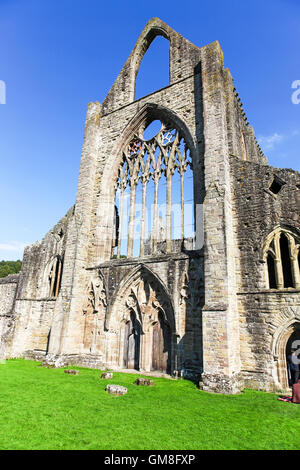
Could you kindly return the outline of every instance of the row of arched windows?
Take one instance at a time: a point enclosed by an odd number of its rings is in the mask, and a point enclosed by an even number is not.
[[[266,267],[267,288],[271,289],[277,289],[277,290],[289,288],[300,289],[300,237],[288,230],[279,228],[269,236],[265,245],[263,262],[264,260]],[[48,282],[49,282],[49,297],[57,297],[59,293],[61,282],[63,266],[63,257],[57,255],[52,261],[50,266]]]

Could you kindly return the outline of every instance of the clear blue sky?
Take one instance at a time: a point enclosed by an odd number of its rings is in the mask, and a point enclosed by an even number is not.
[[[62,217],[75,201],[87,102],[93,101],[102,102],[131,51],[146,22],[151,18],[157,16],[199,47],[218,39],[224,52],[226,65],[231,71],[248,117],[272,166],[300,169],[300,106],[292,103],[292,83],[300,78],[300,0],[193,0],[165,2],[154,0],[141,0],[105,2],[101,0],[0,0],[0,79],[6,83],[6,105],[0,104],[0,144],[1,172],[0,199],[1,226],[0,235],[0,259],[16,259],[22,256],[23,246],[39,239]],[[142,71],[146,74],[137,87],[140,96],[151,91],[151,54],[158,64],[153,85],[157,88],[166,85],[167,48],[163,46],[164,40],[157,39],[145,57]]]

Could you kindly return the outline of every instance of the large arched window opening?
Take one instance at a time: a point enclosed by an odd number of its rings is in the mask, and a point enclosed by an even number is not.
[[[143,57],[137,75],[135,85],[135,100],[154,92],[169,85],[170,82],[169,77],[169,51],[170,45],[168,40],[159,34],[153,41]]]
[[[264,261],[266,264],[266,269],[267,287],[270,289],[275,289],[300,288],[300,237],[291,231],[283,228],[278,228],[269,236],[264,249]]]
[[[115,231],[116,235],[113,245],[113,257],[135,257],[161,253],[168,253],[180,250],[185,240],[187,248],[193,248],[194,232],[194,202],[193,171],[191,153],[182,133],[174,126],[157,121],[153,121],[143,133],[143,136],[135,135],[124,150],[116,184],[115,208],[116,212],[115,220],[118,224]]]

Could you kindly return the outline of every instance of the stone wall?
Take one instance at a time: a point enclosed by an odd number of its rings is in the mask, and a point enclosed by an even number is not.
[[[6,357],[7,351],[7,339],[11,331],[13,326],[14,314],[13,315],[16,293],[18,285],[19,275],[16,275],[10,275],[4,278],[0,279],[0,360],[2,360]]]
[[[268,235],[277,227],[288,227],[296,231],[300,232],[300,174],[294,170],[273,168],[269,166],[245,162],[232,157],[231,162],[231,171],[234,190],[234,206],[236,238],[236,256],[238,260],[237,285],[239,304],[242,374],[248,386],[272,389],[284,388],[284,384],[280,383],[277,368],[279,359],[276,352],[276,342],[277,332],[285,325],[287,329],[291,324],[299,322],[300,290],[294,289],[270,290],[268,286],[266,264],[263,260],[263,245]],[[270,189],[275,176],[279,177],[285,184],[276,196]]]
[[[6,277],[1,279],[0,280],[0,300],[1,298],[0,306],[0,316],[4,315],[11,314],[13,309],[16,292],[18,284],[19,275],[10,275]]]
[[[49,285],[49,279],[51,264],[56,256],[64,257],[66,249],[68,234],[68,227],[73,217],[74,211],[74,206],[68,212],[44,237],[41,241],[38,241],[32,245],[25,248],[24,253],[17,295],[17,299],[44,299],[49,297],[50,286]]]
[[[74,208],[71,208],[69,212],[47,233],[43,239],[30,246],[25,248],[21,271],[18,277],[18,284],[13,283],[14,297],[14,305],[11,314],[10,329],[6,333],[6,354],[11,357],[18,357],[30,354],[29,350],[40,356],[45,355],[48,347],[49,335],[53,320],[53,313],[57,298],[50,296],[50,282],[49,278],[52,263],[55,257],[60,256],[63,260],[66,249],[68,234],[68,227],[73,216]],[[63,284],[64,271],[62,271],[62,282]],[[6,286],[0,281],[0,290],[2,285]],[[11,290],[10,298],[13,295]],[[3,305],[1,301],[1,309]]]
[[[53,319],[53,312],[55,304],[55,299],[35,300],[29,300],[21,299],[16,301],[14,312],[14,323],[13,330],[7,342],[7,352],[10,357],[25,357],[29,355],[33,352],[39,356],[44,356],[47,352],[49,336]]]

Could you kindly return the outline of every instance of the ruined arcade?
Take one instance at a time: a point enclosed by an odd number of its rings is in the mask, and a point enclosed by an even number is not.
[[[88,105],[76,203],[42,240],[25,248],[21,274],[0,279],[0,328],[2,357],[22,357],[98,368],[129,369],[187,377],[199,378],[201,388],[213,392],[236,393],[245,387],[270,390],[282,390],[288,387],[286,357],[288,348],[300,338],[300,174],[293,170],[270,167],[256,140],[254,131],[248,122],[229,70],[224,67],[223,53],[218,41],[199,49],[159,19],[155,18],[148,22],[123,68],[103,103],[94,102]],[[135,101],[135,83],[141,60],[157,35],[169,40],[169,86]],[[157,132],[149,138],[144,135],[151,123],[160,122]]]

